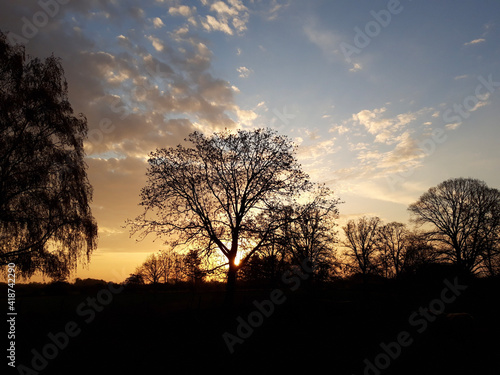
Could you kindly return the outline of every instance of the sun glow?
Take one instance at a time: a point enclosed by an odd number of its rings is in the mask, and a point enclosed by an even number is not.
[[[240,253],[238,253],[234,260],[234,265],[238,266],[240,263],[241,257]]]

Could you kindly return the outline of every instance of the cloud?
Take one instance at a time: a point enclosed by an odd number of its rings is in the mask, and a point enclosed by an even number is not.
[[[213,13],[200,18],[200,22],[204,30],[208,32],[215,31],[220,31],[232,36],[234,33],[241,34],[247,29],[247,25],[249,18],[249,12],[247,7],[240,0],[214,1],[203,0],[202,4],[207,7],[209,11]]]
[[[362,68],[361,64],[357,63],[353,63],[352,69],[351,67],[349,70],[351,72],[356,72],[360,70],[362,70]]]
[[[233,129],[244,126],[252,126],[257,117],[256,110],[237,105],[234,97],[239,90],[228,81],[215,76],[212,71],[213,55],[206,40],[196,34],[196,27],[203,31],[200,21],[204,16],[198,15],[195,7],[174,6],[160,14],[161,9],[125,9],[111,2],[92,1],[88,2],[71,2],[61,8],[61,13],[52,19],[50,25],[40,31],[26,46],[27,54],[43,58],[53,54],[61,59],[68,85],[70,103],[76,113],[84,113],[88,120],[89,138],[85,143],[89,178],[94,188],[94,201],[92,206],[103,236],[98,249],[107,251],[122,245],[124,250],[136,245],[129,239],[128,234],[117,231],[127,218],[132,218],[140,212],[138,206],[140,189],[145,183],[146,161],[148,153],[159,147],[169,147],[182,143],[189,133],[198,130],[208,133],[226,128]],[[5,28],[21,34],[18,24],[22,17],[30,17],[40,9],[36,2],[21,6],[13,2],[7,2],[5,12],[0,13],[0,20]],[[231,1],[226,4],[237,12],[234,17],[226,13],[214,13],[213,17],[223,22],[225,17],[234,34],[246,27],[246,8],[239,2]],[[95,30],[104,21],[106,27],[102,38],[95,38]],[[184,17],[179,24],[177,19],[174,27],[165,17]],[[152,251],[144,245],[135,251]],[[156,3],[155,7],[165,7],[166,3]]]
[[[237,119],[238,123],[239,123],[246,126],[250,126],[254,123],[253,122],[258,116],[254,111],[250,110],[243,110],[236,106],[235,111],[237,115]]]
[[[416,167],[419,163],[419,161],[424,155],[418,144],[412,137],[410,132],[408,130],[398,137],[398,142],[394,149],[384,154],[378,167],[387,170],[391,172],[405,170],[409,168]]]
[[[254,71],[246,67],[242,66],[240,67],[236,69],[239,74],[239,77],[242,78],[248,78],[251,73]]]
[[[339,61],[341,57],[340,52],[338,48],[342,39],[336,34],[330,30],[322,30],[317,27],[316,23],[310,20],[304,25],[303,30],[309,41],[321,49],[325,57],[331,62]]]
[[[153,24],[155,28],[160,28],[165,26],[163,22],[160,17],[156,17],[152,19]]]
[[[381,108],[372,110],[363,110],[357,113],[352,115],[353,120],[364,126],[368,132],[375,135],[380,133],[393,126],[395,120],[387,118],[382,118],[381,114],[385,112],[387,108],[383,107]]]
[[[168,13],[174,16],[178,16],[178,15],[186,17],[186,18],[191,16],[195,13],[196,9],[196,7],[191,8],[191,7],[185,5],[181,5],[177,7],[170,7]]]
[[[422,166],[427,155],[422,149],[418,140],[423,137],[428,137],[424,133],[429,131],[429,126],[416,126],[415,122],[421,124],[429,121],[436,112],[433,108],[425,107],[415,111],[409,111],[401,113],[391,113],[391,104],[386,102],[386,106],[373,109],[365,109],[351,115],[351,117],[333,126],[329,131],[338,134],[339,139],[336,144],[347,144],[343,152],[352,162],[328,174],[333,175],[332,182],[336,186],[347,181],[354,186],[360,186],[369,181],[378,181],[388,187],[387,179],[408,173]],[[331,169],[335,159],[327,159],[322,162],[329,165]],[[356,192],[363,195],[369,192]]]
[[[306,145],[301,137],[296,138],[301,141],[301,146],[298,151],[298,155],[301,160],[309,162],[309,168],[314,165],[325,165],[323,158],[329,155],[337,152],[341,148],[338,146],[336,146],[336,142],[337,138],[333,137],[329,139],[319,140],[322,138],[318,136],[312,136],[308,133],[309,139],[314,141]]]
[[[363,70],[363,65],[359,62],[352,61],[352,59],[347,59],[339,48],[342,42],[345,38],[339,33],[328,29],[324,29],[318,26],[316,21],[310,18],[304,25],[303,30],[309,41],[315,45],[320,49],[327,60],[331,63],[336,63],[341,62],[347,65],[349,72],[357,72]]]
[[[230,7],[225,3],[222,1],[217,1],[210,6],[210,10],[214,11],[218,14],[222,16],[234,16],[238,15],[238,10],[234,7]]]
[[[367,143],[360,142],[355,144],[351,143],[349,145],[349,149],[352,151],[367,150],[369,145],[368,143]]]
[[[468,46],[477,44],[485,42],[486,40],[482,38],[478,38],[480,39],[476,39],[469,42],[464,43],[464,46]]]
[[[450,123],[445,126],[447,130],[454,130],[458,128],[462,123],[463,122],[458,122],[454,123]]]
[[[205,19],[201,21],[203,28],[207,31],[221,31],[229,35],[233,35],[233,31],[227,22],[224,20],[219,21],[214,17],[210,15],[207,15]]]
[[[265,13],[266,14],[266,18],[268,21],[272,21],[276,19],[277,19],[279,12],[287,7],[288,7],[289,3],[280,4],[277,0],[272,0],[269,5],[270,8],[267,9]]]
[[[329,132],[336,132],[340,135],[350,132],[351,129],[348,127],[344,125],[336,125],[329,129]]]
[[[371,134],[375,136],[375,142],[391,144],[398,140],[395,136],[399,130],[417,119],[417,113],[412,113],[410,112],[396,115],[395,117],[386,117],[383,115],[387,110],[386,106],[381,108],[372,110],[364,110],[352,115],[352,120],[365,127],[366,130]]]
[[[151,35],[147,37],[151,42],[154,48],[159,52],[163,51],[165,47],[162,40],[158,38]]]
[[[468,111],[473,112],[487,105],[491,104],[491,102],[487,100],[490,96],[490,93],[485,93],[482,98],[479,98],[482,100],[480,100]]]

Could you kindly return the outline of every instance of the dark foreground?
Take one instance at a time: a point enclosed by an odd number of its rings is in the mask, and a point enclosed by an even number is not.
[[[500,374],[500,280],[472,280],[465,282],[449,280],[454,289],[441,282],[416,283],[378,283],[365,293],[361,285],[343,283],[311,291],[293,290],[288,286],[239,290],[232,309],[224,308],[224,292],[218,288],[180,291],[127,286],[111,288],[100,286],[81,288],[36,288],[17,285],[15,328],[15,364],[24,366],[13,369],[7,365],[10,341],[7,337],[10,327],[4,323],[2,374],[195,374],[204,372],[222,374],[371,374]],[[444,308],[444,313],[437,317],[424,308],[437,310]],[[446,313],[464,313],[472,315],[454,315],[458,319],[445,318]],[[7,300],[4,296],[0,302],[7,312]]]

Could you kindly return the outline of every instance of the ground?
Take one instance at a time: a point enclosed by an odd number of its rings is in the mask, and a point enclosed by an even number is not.
[[[17,285],[15,331],[16,366],[26,366],[7,373],[42,374],[194,374],[206,371],[222,374],[300,374],[304,373],[355,374],[500,374],[498,362],[500,325],[500,283],[496,280],[470,280],[453,302],[443,304],[445,311],[437,318],[428,321],[418,314],[419,308],[439,306],[445,284],[441,282],[417,283],[378,282],[365,290],[362,284],[344,282],[309,290],[282,285],[269,288],[241,285],[233,306],[229,308],[224,304],[224,290],[218,287],[176,290],[98,285],[82,287],[68,286],[37,287]],[[465,312],[473,317],[473,324],[457,331],[444,324],[444,313]],[[3,298],[0,303],[7,308],[7,298]],[[13,370],[4,363],[1,367]]]

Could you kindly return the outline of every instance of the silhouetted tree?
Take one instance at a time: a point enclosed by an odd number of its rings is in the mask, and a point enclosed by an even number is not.
[[[403,270],[408,273],[413,273],[420,267],[439,262],[439,254],[433,245],[430,234],[426,232],[410,231],[406,237],[406,255]]]
[[[258,129],[253,131],[219,132],[207,137],[198,132],[192,133],[187,140],[193,147],[176,146],[176,148],[160,149],[150,154],[147,185],[141,192],[141,203],[145,208],[145,212],[130,224],[132,233],[142,231],[143,237],[152,232],[162,235],[176,235],[178,239],[171,242],[173,246],[190,243],[194,244],[209,256],[215,251],[221,251],[228,261],[227,288],[229,301],[233,293],[238,270],[245,265],[249,258],[258,251],[277,227],[277,222],[255,220],[260,213],[267,210],[276,210],[283,200],[309,188],[310,184],[294,155],[295,148],[287,137],[279,135],[271,129]],[[260,242],[253,243],[244,239],[255,238],[258,232]],[[237,265],[235,261],[241,252],[246,254]]]
[[[88,261],[97,241],[97,225],[91,213],[90,204],[92,196],[92,188],[87,178],[83,144],[87,134],[87,121],[83,115],[75,117],[67,96],[67,84],[60,61],[52,56],[43,61],[25,57],[24,47],[7,45],[5,34],[0,33],[0,264],[16,263],[18,275],[31,276],[36,270],[56,279],[65,279],[76,266],[78,261]]]
[[[348,221],[347,225],[343,227],[346,238],[344,246],[348,248],[346,254],[351,260],[351,266],[363,275],[363,280],[366,281],[366,276],[376,272],[378,260],[377,251],[378,231],[381,221],[379,217],[362,217],[356,221],[352,220]]]
[[[445,259],[455,264],[461,272],[470,273],[476,272],[480,267],[488,263],[488,259],[492,259],[496,256],[492,251],[498,244],[500,225],[500,191],[489,187],[480,180],[468,178],[458,178],[444,181],[437,186],[431,188],[409,207],[409,211],[414,215],[414,221],[419,224],[432,224],[435,230],[431,231],[434,240],[441,244],[438,248]]]
[[[145,262],[137,269],[135,273],[142,276],[143,280],[148,283],[155,284],[159,283],[164,274],[164,270],[165,264],[160,257],[155,254],[150,254],[147,258]]]
[[[162,277],[164,283],[175,282],[179,281],[181,277],[180,272],[182,260],[181,255],[176,253],[170,247],[166,250],[160,250],[158,254],[158,259],[162,262],[163,266],[163,273]]]
[[[297,203],[284,208],[281,213],[283,221],[283,225],[278,232],[282,234],[281,240],[286,253],[289,254],[293,262],[297,265],[302,265],[307,262],[306,268],[315,270],[309,275],[312,277],[320,275],[325,276],[332,263],[334,256],[334,244],[336,240],[335,224],[334,220],[338,218],[338,205],[340,200],[331,198],[331,192],[322,186],[317,192],[313,200],[308,203],[299,204]]]
[[[129,275],[129,277],[125,280],[125,284],[137,284],[141,285],[144,284],[144,279],[141,273],[133,273]]]
[[[192,284],[198,283],[200,280],[201,282],[207,273],[201,269],[201,260],[198,251],[194,250],[190,250],[183,258],[183,272],[186,277],[191,280]]]
[[[239,275],[243,280],[250,281],[254,283],[268,283],[272,284],[278,282],[285,271],[290,265],[281,254],[283,253],[274,252],[271,254],[264,250],[264,251],[254,254],[247,262],[245,267],[239,271]],[[276,249],[278,246],[274,246]]]
[[[393,222],[380,226],[378,232],[378,246],[383,256],[383,264],[384,262],[386,272],[385,277],[398,276],[406,266],[407,260],[409,242],[408,240],[409,232],[403,223]]]

